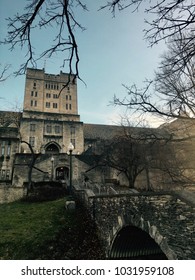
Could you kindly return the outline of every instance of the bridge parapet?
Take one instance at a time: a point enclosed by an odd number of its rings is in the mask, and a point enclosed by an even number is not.
[[[108,256],[114,240],[116,236],[122,228],[128,225],[132,225],[137,227],[148,233],[160,247],[168,259],[195,259],[195,208],[183,201],[174,194],[169,192],[156,193],[152,192],[140,193],[136,194],[96,195],[92,192],[85,192],[84,200],[98,228],[100,237],[103,241]]]

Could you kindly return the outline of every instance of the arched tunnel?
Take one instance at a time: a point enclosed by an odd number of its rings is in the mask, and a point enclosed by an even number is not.
[[[137,227],[130,225],[124,227],[120,230],[115,238],[110,251],[109,255],[109,259],[121,259],[125,260],[129,259],[136,260],[163,260],[167,259],[166,255],[164,254],[158,244],[152,239],[148,233],[144,231]]]

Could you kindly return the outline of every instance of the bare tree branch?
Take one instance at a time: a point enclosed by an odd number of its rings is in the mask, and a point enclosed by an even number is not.
[[[178,40],[182,40],[182,45],[181,52],[186,52],[186,49],[188,49],[188,55],[186,58],[188,62],[194,57],[195,53],[194,41],[195,29],[195,5],[194,1],[184,0],[180,0],[176,1],[172,0],[151,0],[113,0],[108,2],[100,8],[100,10],[108,8],[115,17],[116,11],[121,11],[125,9],[133,7],[132,11],[138,10],[142,6],[146,15],[145,19],[146,27],[144,30],[144,38],[148,41],[150,46],[157,44],[161,41],[167,42],[171,40],[174,41],[176,35]],[[188,34],[188,36],[184,35]]]
[[[175,40],[176,41],[169,43],[167,52],[162,57],[159,69],[155,72],[155,77],[153,81],[146,81],[146,86],[140,89],[135,85],[130,87],[124,86],[127,91],[127,95],[125,98],[121,99],[115,96],[114,99],[114,104],[125,106],[129,109],[143,113],[148,113],[169,118],[174,118],[187,119],[195,117],[195,78],[194,74],[195,68],[194,58],[189,58],[188,45],[185,49],[181,45],[181,41],[177,40],[178,36],[174,36]]]
[[[82,8],[82,10],[87,11],[87,6],[80,0],[57,0],[53,1],[41,0],[30,1],[30,3],[25,7],[25,11],[22,15],[17,14],[12,18],[8,18],[8,27],[9,29],[7,37],[2,43],[10,45],[10,50],[14,50],[15,47],[19,47],[22,49],[26,50],[26,61],[20,65],[20,69],[15,74],[17,75],[24,74],[29,64],[36,69],[37,61],[43,58],[51,57],[57,53],[64,53],[64,59],[62,59],[62,67],[66,66],[66,62],[69,70],[70,77],[73,77],[73,83],[77,77],[80,79],[79,72],[79,60],[78,47],[75,35],[75,29],[78,28],[83,31],[84,27],[76,20],[74,13],[74,9]],[[34,42],[33,33],[34,29],[38,29],[42,32],[46,28],[51,30],[57,27],[57,33],[53,40],[54,44],[39,55],[34,47]]]
[[[7,78],[11,75],[7,75],[6,72],[9,70],[10,66],[9,64],[6,64],[3,68],[0,73],[0,82],[4,82],[6,79],[7,81]],[[1,63],[0,66],[1,68]]]
[[[68,66],[70,75],[74,73],[76,77],[80,79],[79,72],[79,58],[77,41],[75,35],[75,29],[84,30],[84,27],[78,22],[74,12],[76,9],[80,8],[84,11],[88,11],[87,6],[82,0],[31,0],[26,6],[23,14],[18,14],[13,17],[8,19],[9,32],[7,37],[3,43],[9,45],[11,50],[19,46],[21,49],[26,51],[26,61],[22,64],[16,74],[23,74],[29,64],[36,68],[38,59],[50,57],[57,53],[63,53],[64,57],[62,60],[62,67]],[[142,7],[145,9],[146,19],[148,26],[145,30],[145,37],[151,46],[163,40],[170,38],[174,41],[173,36],[178,35],[182,41],[183,48],[188,49],[188,55],[186,58],[189,62],[195,53],[194,43],[195,21],[195,17],[194,13],[195,5],[192,1],[184,0],[175,1],[171,0],[152,1],[146,0],[110,0],[101,6],[99,10],[108,8],[115,17],[116,11],[123,11],[124,9],[131,8],[132,12]],[[57,33],[53,40],[53,45],[38,55],[34,46],[33,30],[45,30],[46,27],[49,30],[55,29]],[[152,20],[147,19],[147,15],[152,15]],[[183,35],[188,33],[188,37]]]

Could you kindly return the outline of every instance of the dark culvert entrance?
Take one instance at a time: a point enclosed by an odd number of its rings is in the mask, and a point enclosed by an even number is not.
[[[136,260],[163,260],[167,259],[166,255],[164,254],[158,244],[152,239],[148,233],[134,226],[125,226],[127,227],[122,228],[117,235],[114,241],[110,252],[109,259],[121,259],[125,260],[129,259]]]

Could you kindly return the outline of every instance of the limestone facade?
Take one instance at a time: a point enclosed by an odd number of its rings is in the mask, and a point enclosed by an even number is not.
[[[34,69],[28,68],[26,74],[24,96],[23,113],[13,112],[0,112],[0,184],[3,188],[6,185],[13,185],[17,187],[22,186],[24,182],[28,181],[28,171],[32,158],[30,147],[32,147],[34,155],[36,158],[37,164],[33,170],[32,177],[33,181],[51,179],[51,156],[55,157],[53,177],[62,178],[66,179],[68,171],[67,155],[69,143],[72,143],[74,147],[74,154],[78,155],[82,153],[84,148],[83,123],[78,115],[77,92],[77,85],[76,80],[73,75],[69,75],[61,71],[59,75],[49,74],[45,73],[44,69]],[[60,176],[60,169],[64,174]]]
[[[58,75],[49,74],[45,73],[44,69],[27,69],[26,78],[24,100],[24,104],[22,120],[20,130],[22,140],[30,143],[36,153],[44,153],[46,150],[52,154],[57,152],[64,153],[68,151],[68,146],[70,142],[74,145],[75,153],[81,153],[83,150],[83,124],[80,120],[80,116],[78,115],[77,94],[77,87],[76,80],[74,80],[74,76],[70,76],[62,72]],[[28,146],[22,145],[21,152],[29,152]]]
[[[13,169],[15,158],[15,154],[19,152],[19,148],[20,136],[19,131],[18,124],[20,121],[22,116],[21,113],[20,113],[1,111],[0,114],[0,186],[6,182],[6,184],[11,184],[13,175]]]
[[[27,69],[25,87],[23,113],[7,112],[0,111],[0,187],[13,186],[18,187],[22,187],[25,182],[28,182],[28,173],[33,157],[29,144],[33,150],[35,161],[32,171],[32,181],[59,180],[68,180],[70,167],[68,146],[71,142],[74,146],[73,157],[73,180],[75,185],[83,184],[83,181],[87,174],[89,182],[103,184],[111,180],[119,181],[121,185],[128,185],[128,182],[124,175],[117,170],[108,166],[98,166],[94,168],[94,160],[101,155],[102,148],[105,142],[124,134],[124,127],[111,125],[90,124],[86,124],[81,121],[78,113],[77,94],[77,83],[73,76],[60,72],[60,75],[49,74],[45,73],[44,69]],[[136,187],[145,187],[150,179],[150,184],[162,189],[168,181],[164,173],[156,169],[155,160],[153,158],[154,166],[150,165],[149,171],[144,170],[136,180]],[[167,127],[158,129],[138,128],[128,128],[130,133],[154,136],[158,138],[165,137],[165,131],[168,131]],[[192,155],[194,150],[190,148],[195,145],[185,147],[184,143],[175,141],[177,148],[179,154],[185,154],[187,147],[192,158],[188,162],[188,173],[195,174],[193,164]],[[163,151],[155,150],[157,155]],[[171,132],[168,132],[168,140]],[[178,148],[182,145],[182,149]]]

